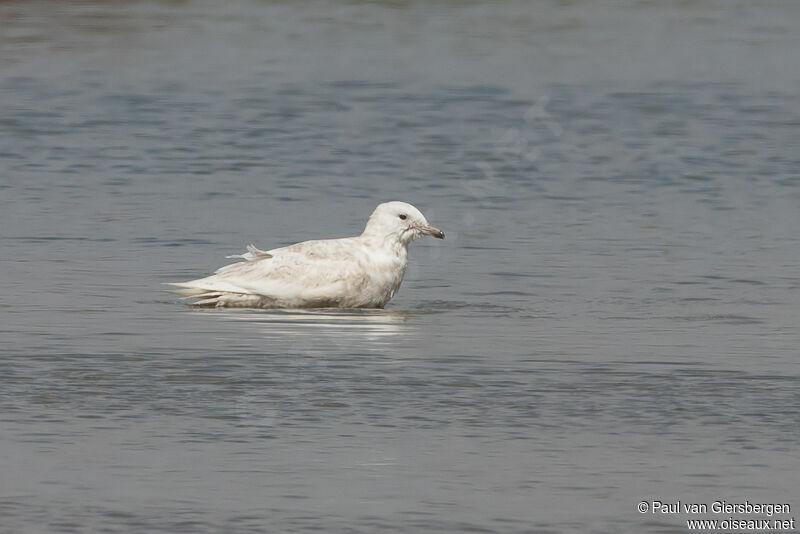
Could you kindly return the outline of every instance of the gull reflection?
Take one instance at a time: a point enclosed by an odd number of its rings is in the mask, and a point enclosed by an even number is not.
[[[224,309],[226,310],[214,310],[211,314],[227,320],[240,321],[254,325],[267,336],[283,335],[294,336],[337,337],[343,340],[349,337],[375,341],[386,340],[408,332],[409,326],[407,322],[413,312],[378,309],[352,309],[348,310],[332,309],[284,310]],[[197,310],[192,312],[207,314],[210,312]]]

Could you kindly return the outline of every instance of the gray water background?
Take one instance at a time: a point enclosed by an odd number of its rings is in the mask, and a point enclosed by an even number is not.
[[[794,2],[602,2],[593,2],[2,2],[0,14],[0,532],[686,532],[682,517],[637,513],[640,500],[785,502],[800,510],[800,380],[798,318],[800,301],[800,4]],[[374,205],[389,198],[413,202],[449,239],[414,243],[405,283],[386,310],[358,312],[193,311],[160,290],[162,283],[207,275],[250,242],[266,249],[306,239],[358,234]]]

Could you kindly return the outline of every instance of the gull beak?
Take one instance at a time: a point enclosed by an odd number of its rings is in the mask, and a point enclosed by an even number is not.
[[[432,226],[428,225],[429,226],[424,226],[419,228],[420,234],[434,237],[440,239],[445,239],[445,233],[442,231]]]

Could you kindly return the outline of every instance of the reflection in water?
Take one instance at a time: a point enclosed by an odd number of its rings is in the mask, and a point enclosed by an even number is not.
[[[191,310],[196,314],[208,314],[229,320],[242,321],[255,325],[266,336],[288,335],[293,336],[322,336],[342,339],[351,338],[372,341],[393,337],[410,332],[406,322],[413,312],[388,310],[355,310],[319,309],[317,310],[219,310],[207,311]]]

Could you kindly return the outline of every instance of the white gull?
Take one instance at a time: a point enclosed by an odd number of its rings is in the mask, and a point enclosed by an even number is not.
[[[432,236],[444,240],[445,233],[430,225],[420,211],[408,203],[394,201],[381,204],[372,213],[362,234],[356,237],[307,241],[263,252],[250,244],[245,254],[233,256],[245,260],[219,268],[214,275],[191,281],[169,284],[181,288],[173,291],[189,299],[195,299],[192,305],[210,307],[288,308],[383,308],[399,289],[407,266],[407,248],[409,243],[423,236]]]

